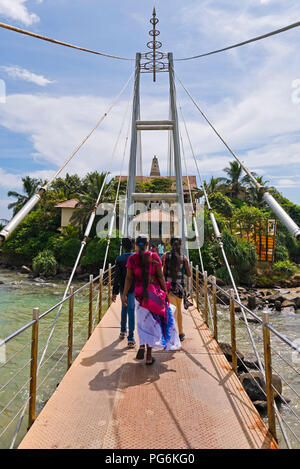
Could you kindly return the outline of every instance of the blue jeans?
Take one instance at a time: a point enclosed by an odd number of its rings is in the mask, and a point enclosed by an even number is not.
[[[135,317],[135,300],[134,293],[128,293],[127,298],[127,307],[126,307],[122,305],[121,316],[121,333],[126,333],[127,331],[127,314],[128,316],[128,341],[133,342],[134,342]],[[121,301],[123,296],[123,291],[120,291]]]

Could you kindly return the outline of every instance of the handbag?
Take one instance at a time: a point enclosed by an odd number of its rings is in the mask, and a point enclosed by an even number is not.
[[[160,288],[152,283],[152,262],[153,258],[151,253],[151,264],[150,268],[151,272],[151,277],[147,288],[148,298],[142,298],[141,306],[149,310],[151,313],[164,316],[166,315],[166,307],[167,293]]]

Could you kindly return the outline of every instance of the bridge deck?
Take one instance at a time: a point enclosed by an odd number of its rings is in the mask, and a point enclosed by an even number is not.
[[[269,436],[265,426],[211,334],[204,323],[198,311],[192,308],[184,313],[184,326],[187,337],[180,352],[155,352],[156,362],[151,368],[135,360],[135,350],[126,350],[126,341],[119,341],[120,302],[112,306],[83,349],[51,398],[22,442],[19,448],[80,448],[84,449],[97,448],[127,449],[144,448],[148,449],[225,448],[242,448],[246,449],[273,448],[277,446]]]

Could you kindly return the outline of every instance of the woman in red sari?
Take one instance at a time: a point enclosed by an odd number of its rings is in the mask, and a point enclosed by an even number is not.
[[[135,280],[135,290],[134,290],[138,332],[140,345],[136,358],[143,360],[147,346],[146,362],[147,366],[153,364],[155,360],[152,356],[152,348],[163,348],[167,350],[176,350],[180,349],[180,342],[174,317],[172,310],[167,301],[165,315],[161,315],[155,314],[142,305],[143,299],[148,298],[148,293],[147,289],[150,282],[160,288],[166,293],[167,289],[163,274],[161,261],[157,253],[152,253],[147,250],[148,244],[148,240],[146,236],[140,235],[136,240],[137,252],[129,257],[127,264],[127,272],[123,296],[123,305],[126,306],[127,302],[127,294],[133,279]]]

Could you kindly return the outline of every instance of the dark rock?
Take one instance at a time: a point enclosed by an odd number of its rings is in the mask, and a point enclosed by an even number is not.
[[[242,384],[248,395],[252,401],[266,401],[265,391],[265,387],[263,377],[261,372],[257,371],[253,371],[244,374],[239,377]],[[274,397],[276,397],[282,393],[282,381],[278,375],[272,374],[272,383],[276,391],[274,391]]]
[[[276,312],[277,311],[281,311],[281,302],[277,300],[276,300],[274,304]]]
[[[249,295],[248,298],[248,308],[252,310],[254,310],[256,307],[256,296],[252,295]]]
[[[3,285],[4,283],[1,279],[0,281],[0,285]]]
[[[244,356],[243,361],[244,363],[248,368],[257,369],[258,365],[258,361],[255,354],[248,354]]]
[[[43,278],[39,277],[38,277],[34,279],[34,282],[39,283],[44,283],[45,281]]]
[[[221,287],[226,285],[224,281],[219,278],[216,278],[216,283],[218,286],[222,286]]]
[[[256,400],[258,401],[254,401],[253,404],[259,413],[260,415],[265,416],[267,413],[267,403],[266,401]]]
[[[22,273],[26,274],[31,273],[31,269],[28,267],[24,265],[21,267],[21,273]]]
[[[296,306],[294,302],[290,300],[286,300],[282,302],[281,307],[284,308],[292,308],[296,309]]]
[[[279,301],[282,302],[286,299],[279,293],[277,293],[268,297],[268,302],[271,303],[275,303],[275,301]]]
[[[219,292],[217,296],[217,302],[218,304],[229,305],[230,303],[230,298],[222,292]]]
[[[226,358],[229,362],[232,362],[232,348],[230,344],[220,342],[219,345]],[[238,359],[238,364],[240,364],[244,357],[244,355],[238,350],[236,351]]]
[[[251,316],[246,316],[246,318],[249,324],[250,323],[257,324],[261,322],[255,318]],[[242,316],[238,319],[245,322],[245,320],[243,316]]]

